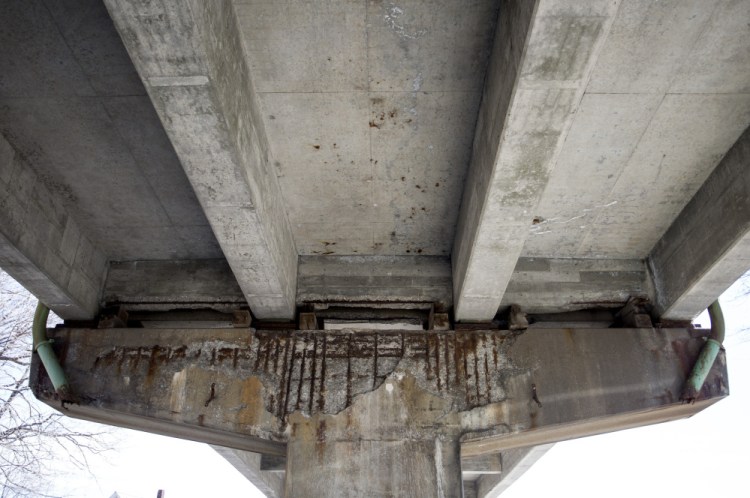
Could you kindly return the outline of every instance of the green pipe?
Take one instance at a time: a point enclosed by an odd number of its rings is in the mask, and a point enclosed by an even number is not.
[[[32,332],[33,338],[33,350],[38,354],[47,373],[57,393],[64,402],[70,400],[70,388],[66,377],[52,347],[51,342],[46,335],[46,324],[49,313],[49,309],[40,301],[37,306],[34,317]]]
[[[708,307],[712,326],[710,335],[702,349],[690,375],[681,397],[682,401],[692,402],[697,398],[721,348],[725,335],[725,324],[723,315],[718,299]]]

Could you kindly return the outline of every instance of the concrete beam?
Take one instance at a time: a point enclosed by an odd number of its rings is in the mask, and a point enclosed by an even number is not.
[[[67,415],[174,435],[243,450],[283,456],[286,442],[288,496],[330,496],[331,490],[359,489],[364,494],[423,496],[458,496],[461,483],[460,457],[468,458],[689,416],[728,395],[725,356],[721,352],[695,404],[682,404],[678,396],[705,340],[684,329],[530,329],[521,334],[507,331],[257,331],[246,329],[124,329],[48,329],[79,403],[65,405]],[[37,397],[54,406],[60,406],[38,360],[34,358],[31,385]],[[424,479],[404,480],[403,462]]]
[[[534,213],[580,102],[595,62],[615,16],[618,3],[604,0],[587,3],[585,9],[575,2],[547,0],[533,2],[509,0],[502,3],[475,134],[471,162],[463,197],[452,255],[456,320],[461,321],[489,321],[496,314],[533,221]]]
[[[5,139],[0,134],[0,267],[62,318],[83,320],[93,318],[99,310],[99,299],[107,268],[107,257],[88,239],[57,197],[50,192],[36,174]]]
[[[750,268],[750,151],[750,128],[748,128],[728,152],[692,199],[651,251],[647,262],[653,277],[656,294],[655,302],[657,311],[663,318],[679,320],[693,318],[702,312],[744,273]]]
[[[317,302],[387,302],[434,303],[440,309],[448,310],[452,304],[452,284],[450,260],[446,257],[434,256],[301,256],[299,260],[297,299],[298,304]]]
[[[168,310],[184,308],[192,309],[209,308],[221,310],[233,310],[245,305],[245,299],[227,262],[223,260],[148,261],[113,262],[110,264],[102,300],[104,305],[109,306],[123,305],[130,310]]]
[[[294,317],[297,255],[276,175],[270,162],[267,140],[232,2],[228,0],[210,2],[169,0],[155,3],[126,0],[105,0],[108,10],[150,96],[231,268],[254,314],[262,319],[290,319]]]

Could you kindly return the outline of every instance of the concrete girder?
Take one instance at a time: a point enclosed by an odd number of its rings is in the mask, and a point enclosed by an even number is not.
[[[268,145],[232,2],[228,0],[216,2],[183,2],[171,0],[154,4],[121,0],[106,0],[107,8],[147,90],[228,262],[254,314],[263,319],[290,319],[294,317],[297,262],[297,253],[275,173],[269,159]]]
[[[587,3],[585,10],[573,3],[541,0],[536,2],[506,1],[501,8],[474,139],[472,157],[463,197],[452,255],[456,317],[458,321],[490,321],[496,313],[532,225],[533,210],[538,203],[582,97],[598,54],[611,26],[618,7],[617,2],[601,1]]]
[[[82,232],[79,226],[56,196],[44,184],[30,167],[0,134],[0,267],[61,317],[65,319],[84,320],[93,318],[98,312],[100,295],[107,269],[107,257]]]
[[[750,268],[749,250],[750,245],[750,129],[749,127],[727,153],[700,189],[686,206],[652,250],[647,261],[654,281],[656,312],[665,319],[688,320],[698,315]]]
[[[460,496],[461,481],[460,456],[472,457],[689,416],[728,395],[725,358],[721,353],[695,405],[679,403],[681,389],[704,342],[700,335],[686,329],[530,329],[520,334],[507,331],[433,332],[373,331],[256,331],[252,329],[53,329],[47,330],[79,401],[64,407],[68,415],[267,454],[287,456],[286,496],[323,496],[334,490],[356,489],[417,496]],[[32,386],[37,397],[54,406],[59,405],[36,357],[32,366]],[[416,474],[430,479],[400,479],[398,461],[412,461]]]

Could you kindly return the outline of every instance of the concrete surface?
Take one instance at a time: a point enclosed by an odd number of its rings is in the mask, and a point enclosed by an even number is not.
[[[64,319],[91,319],[97,314],[99,307],[99,297],[107,271],[107,259],[103,252],[83,234],[83,230],[65,208],[58,195],[49,191],[19,153],[0,134],[0,258],[4,271],[20,282],[47,306]]]
[[[158,118],[104,6],[98,0],[57,1],[3,1],[0,11],[3,27],[0,31],[0,132],[24,159],[50,193],[55,194],[86,236],[98,246],[110,260],[219,258],[223,256]]]
[[[750,129],[748,129],[731,149],[653,249],[648,260],[656,290],[656,306],[660,315],[673,319],[691,319],[699,314],[740,277],[745,273],[750,265],[750,171]]]
[[[231,2],[194,3],[187,8],[183,3],[135,4],[127,1],[109,0],[107,6],[140,74],[226,257],[255,315],[262,318],[291,319],[295,311],[296,264],[297,254],[276,178],[271,169],[265,132]]]
[[[109,306],[122,306],[130,310],[137,309],[151,310],[185,308],[190,309],[213,308],[225,308],[236,309],[245,306],[246,302],[227,262],[223,259],[216,260],[190,260],[113,262],[109,266],[107,277],[102,294],[102,304]]]
[[[682,404],[678,395],[704,341],[685,329],[537,329],[519,333],[498,330],[461,332],[254,331],[250,329],[53,329],[49,331],[79,403],[66,405],[67,415],[186,437],[240,449],[279,455],[287,442],[287,496],[318,496],[334,490],[342,497],[370,491],[401,490],[433,496],[456,496],[461,483],[459,456],[472,457],[688,416],[728,395],[724,354],[718,358],[696,404]],[[36,358],[31,368],[35,395],[53,405],[59,404]],[[401,470],[406,454],[425,479]],[[377,454],[381,465],[371,465]]]
[[[321,302],[388,302],[431,303],[447,311],[452,305],[451,268],[448,257],[425,256],[301,256],[299,260],[297,299],[298,304]]]
[[[486,0],[457,3],[449,0],[388,2],[354,2],[343,0],[313,4],[290,1],[236,1],[238,20],[247,49],[247,60],[256,82],[273,158],[299,254],[449,255],[486,66],[499,5]]]
[[[750,29],[740,21],[750,14],[750,1],[589,2],[585,7],[561,0],[454,3],[450,1],[356,2],[338,0],[321,5],[247,0],[161,4],[86,0],[5,2],[0,57],[0,131],[106,259],[120,263],[163,261],[227,261],[234,274],[216,288],[240,288],[256,317],[292,319],[296,306],[310,300],[434,300],[453,308],[458,321],[487,321],[512,302],[529,309],[556,312],[604,304],[617,308],[632,294],[660,299],[658,288],[640,278],[640,269],[624,275],[618,262],[644,260],[750,122]],[[391,277],[379,267],[379,257],[413,257],[429,266],[430,257],[452,258],[451,291],[445,291],[443,273],[432,282]],[[581,262],[616,276],[591,282],[552,268],[547,274],[514,270],[527,259]],[[184,294],[169,285],[151,286],[160,306],[185,304]],[[351,255],[375,273],[368,282],[352,280]],[[325,272],[305,258],[326,257]]]
[[[532,215],[540,222],[532,227],[522,256],[554,256],[566,258],[613,258],[644,259],[750,122],[750,27],[738,19],[750,18],[750,2],[672,0],[659,2],[641,1],[621,2],[611,31],[604,45],[545,192]]]
[[[565,2],[510,2],[503,3],[477,125],[469,174],[464,190],[461,212],[453,249],[455,316],[458,321],[488,321],[495,315],[535,216],[532,211],[540,201],[558,154],[571,126],[598,55],[617,11],[617,4],[608,1],[594,2],[586,13]]]
[[[620,308],[629,296],[650,298],[654,295],[646,265],[642,260],[539,258],[530,258],[520,257],[517,262],[501,302],[501,309],[506,309],[512,304],[521,304],[524,311],[531,313],[556,313],[562,311],[599,308]]]
[[[337,450],[354,452],[345,469],[356,487],[394,473],[391,456],[414,450],[417,473],[434,476],[418,493],[456,495],[463,484],[456,452],[476,463],[501,456],[507,465],[529,447],[577,436],[688,415],[727,393],[721,371],[697,406],[678,405],[677,392],[700,342],[685,332],[592,328],[594,312],[579,313],[580,330],[563,311],[621,307],[632,296],[650,299],[664,318],[689,318],[748,268],[746,165],[750,105],[750,0],[574,1],[335,0],[318,2],[243,0],[146,2],[131,0],[13,0],[0,5],[0,265],[66,318],[92,318],[103,304],[122,306],[167,329],[57,331],[67,367],[86,394],[70,414],[277,456],[285,454],[290,441],[291,491],[315,495],[315,467],[334,461]],[[400,332],[197,330],[227,324],[234,309],[249,307],[256,318],[292,321],[300,309],[339,304],[431,307],[462,322],[488,321],[513,303],[534,314],[543,326],[516,337],[500,331]],[[508,483],[509,470],[498,484],[487,473],[466,484],[466,492],[488,493]],[[396,417],[426,421],[435,415],[430,407],[450,407],[439,428],[395,423]],[[388,407],[395,393],[420,402],[388,411],[378,422],[367,417]],[[358,473],[366,458],[381,455],[383,465]],[[416,481],[390,480],[413,495]],[[530,384],[537,385],[543,407],[530,400]],[[77,372],[72,358],[95,364]],[[195,308],[214,308],[192,322]]]

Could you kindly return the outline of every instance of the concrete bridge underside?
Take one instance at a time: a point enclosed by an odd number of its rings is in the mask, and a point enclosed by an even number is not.
[[[121,386],[123,399],[104,400],[65,359],[82,395],[68,413],[235,447],[220,450],[270,495],[281,495],[286,467],[287,496],[313,496],[300,455],[339,475],[373,476],[334,465],[331,452],[421,455],[430,472],[412,469],[450,497],[463,485],[465,495],[495,496],[552,441],[687,415],[727,393],[721,361],[702,402],[680,409],[678,385],[703,338],[687,324],[750,267],[750,0],[499,1],[401,0],[259,1],[26,0],[2,2],[0,14],[0,266],[66,320],[65,352],[95,362],[104,350],[127,347],[118,327],[144,328],[127,367],[94,365],[108,386]],[[334,327],[352,330],[378,326],[388,338],[410,327],[424,358],[394,356],[389,370],[370,365],[382,352],[376,340],[348,368],[371,376],[371,387],[346,396],[346,382],[328,387],[330,396],[344,388],[343,406],[299,419],[314,392],[296,394],[299,411],[277,412],[266,395],[322,368],[305,366]],[[404,406],[403,420],[419,419],[424,399],[452,414],[449,421],[414,431],[412,448],[362,447],[371,438],[367,410],[377,413],[396,398],[416,400]],[[236,380],[198,343],[212,339],[192,333],[210,327],[236,349],[261,333],[275,336],[272,350],[250,353]],[[481,396],[480,377],[510,396],[469,403],[469,384],[451,390],[439,374],[467,361],[462,371]],[[613,350],[651,359],[628,384],[602,360]],[[148,400],[158,386],[197,397],[177,416]],[[501,361],[474,350],[511,333],[516,345],[540,340],[538,347],[500,352]],[[580,412],[530,400],[530,384],[560,399],[579,399]],[[201,412],[206,382],[235,398],[217,397],[210,414]],[[166,353],[161,380],[134,380]],[[383,442],[404,436],[395,420],[382,419]],[[588,373],[570,385],[554,384],[576,363]],[[513,447],[476,442],[506,440],[497,432],[525,434]],[[453,355],[450,348],[467,339],[474,348],[469,356]],[[474,423],[476,410],[492,411],[493,427]],[[566,329],[574,330],[570,349],[554,346]],[[626,392],[638,403],[618,405],[607,397]],[[395,477],[394,460],[383,459],[378,473]],[[173,362],[173,351],[183,347],[199,355]],[[344,413],[357,422],[358,432],[340,424]],[[424,373],[429,350],[442,360]],[[330,438],[313,436],[322,423],[330,425]],[[347,341],[365,340],[371,332],[350,332]],[[253,398],[245,411],[233,412],[245,395]],[[41,376],[38,395],[53,401]],[[231,433],[256,442],[232,445]],[[258,367],[258,355],[281,373]],[[538,426],[528,426],[528,414],[539,412]],[[541,381],[543,360],[552,366]]]

